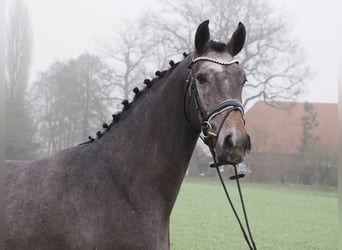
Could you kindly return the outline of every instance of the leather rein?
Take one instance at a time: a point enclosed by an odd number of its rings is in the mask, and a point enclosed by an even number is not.
[[[244,113],[244,108],[240,101],[233,99],[229,99],[222,102],[215,107],[211,111],[206,111],[203,106],[198,92],[195,78],[193,77],[192,70],[193,65],[201,61],[205,61],[227,66],[240,62],[237,60],[227,61],[223,61],[207,57],[197,57],[191,61],[188,67],[189,71],[186,81],[186,86],[185,95],[187,95],[194,98],[195,103],[195,107],[199,115],[201,126],[201,133],[200,137],[202,140],[208,147],[211,153],[214,163],[210,164],[210,168],[215,168],[217,172],[228,201],[238,222],[244,238],[250,250],[257,250],[256,246],[250,230],[246,211],[243,199],[239,181],[240,178],[244,177],[244,174],[238,174],[236,165],[232,163],[235,175],[231,176],[230,179],[236,179],[238,190],[241,204],[249,237],[247,235],[246,230],[245,230],[233,204],[221,174],[219,167],[228,163],[223,163],[217,162],[215,148],[219,134],[224,123],[232,111],[237,110],[241,112],[243,119]],[[210,121],[216,116],[225,112],[225,114],[217,130],[218,131],[213,131]],[[186,112],[185,97],[184,100],[184,111],[185,117],[189,124],[191,124]]]

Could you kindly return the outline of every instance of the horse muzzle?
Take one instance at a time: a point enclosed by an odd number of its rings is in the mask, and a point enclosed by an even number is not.
[[[227,121],[227,126],[223,128],[218,138],[217,137],[217,142],[215,146],[216,156],[218,162],[226,163],[235,164],[242,162],[247,154],[251,149],[251,142],[250,137],[245,129],[242,119],[237,115],[236,119],[234,119],[234,114],[232,114],[232,119],[229,121]]]

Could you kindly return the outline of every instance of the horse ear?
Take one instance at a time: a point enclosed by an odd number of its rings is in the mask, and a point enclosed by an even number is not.
[[[203,22],[198,26],[195,37],[195,44],[196,52],[199,54],[203,53],[205,51],[206,47],[207,46],[210,39],[210,34],[208,24],[209,26],[209,20],[207,20]]]
[[[241,50],[243,47],[246,37],[246,33],[245,26],[240,22],[239,21],[238,27],[233,34],[227,45],[229,51],[232,55],[233,56],[237,55]]]

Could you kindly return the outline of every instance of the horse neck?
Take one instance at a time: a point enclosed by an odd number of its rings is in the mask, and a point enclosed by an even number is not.
[[[184,99],[185,83],[188,72],[187,70],[188,60],[184,59],[171,73],[167,73],[164,77],[157,82],[132,104],[131,108],[123,113],[123,120],[113,126],[106,136],[102,139],[104,148],[101,152],[108,152],[109,156],[114,164],[115,171],[119,171],[130,180],[130,191],[135,190],[141,195],[141,190],[149,194],[149,199],[158,199],[165,202],[167,212],[170,213],[177,195],[198,137],[198,133],[192,129],[187,122],[184,113]]]

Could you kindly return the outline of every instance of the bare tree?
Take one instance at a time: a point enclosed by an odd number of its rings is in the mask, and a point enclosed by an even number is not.
[[[285,17],[274,12],[269,4],[261,0],[256,1],[246,0],[198,0],[192,1],[179,0],[175,1],[168,1],[164,5],[166,9],[158,14],[146,14],[141,23],[148,25],[155,31],[154,40],[163,42],[162,46],[168,47],[170,55],[177,55],[184,51],[191,51],[193,46],[193,35],[196,26],[205,19],[209,19],[214,32],[211,37],[224,42],[228,40],[240,20],[247,26],[247,39],[243,50],[238,57],[248,76],[248,81],[245,86],[244,106],[254,99],[262,99],[267,102],[274,100],[294,100],[302,90],[305,82],[309,75],[309,70],[305,63],[304,53],[298,42],[291,37],[289,22]]]
[[[106,55],[111,58],[117,74],[115,84],[121,90],[115,92],[117,96],[122,96],[127,99],[131,90],[135,84],[142,81],[144,75],[152,75],[152,66],[164,69],[169,59],[179,58],[180,53],[189,52],[193,49],[194,32],[198,24],[209,18],[213,32],[212,37],[223,42],[229,39],[240,20],[247,26],[247,39],[243,51],[237,56],[248,77],[248,81],[245,85],[243,103],[245,107],[254,100],[261,99],[270,104],[277,103],[282,100],[293,101],[303,89],[305,81],[310,74],[306,64],[303,50],[295,39],[291,38],[289,20],[275,12],[264,0],[195,0],[190,2],[185,0],[165,0],[159,13],[146,13],[136,20],[136,24],[126,23],[122,31],[115,34],[111,46],[104,46]]]
[[[43,154],[51,154],[57,151],[87,140],[88,135],[93,134],[109,116],[109,105],[111,101],[110,94],[113,88],[112,80],[113,78],[113,73],[111,69],[101,61],[99,57],[87,54],[83,54],[76,59],[65,62],[56,62],[51,65],[48,70],[40,74],[39,80],[34,83],[33,92],[33,100],[37,123],[39,130],[39,138]]]
[[[7,86],[7,99],[12,101],[16,99],[24,99],[26,89],[28,82],[31,63],[32,51],[32,33],[29,14],[26,6],[23,0],[14,0],[8,22],[9,23],[7,35],[7,72],[8,83]]]
[[[237,56],[246,72],[249,81],[245,84],[243,103],[245,107],[255,100],[263,100],[270,104],[277,103],[284,103],[278,101],[294,101],[302,91],[306,80],[311,75],[305,61],[304,52],[297,40],[291,37],[290,22],[282,15],[277,14],[265,0],[195,0],[190,2],[185,0],[164,0],[160,13],[146,13],[136,20],[136,25],[129,23],[124,27],[123,31],[118,33],[111,46],[107,46],[106,54],[112,58],[117,74],[116,84],[121,90],[117,95],[127,97],[134,84],[142,80],[145,75],[151,75],[151,67],[165,68],[169,59],[177,59],[182,52],[189,52],[193,50],[194,32],[198,24],[209,18],[213,38],[224,42],[229,40],[239,21],[243,22],[247,29],[247,38],[243,51]],[[280,108],[288,108],[287,105]]]
[[[6,143],[6,157],[12,159],[16,159],[32,157],[35,150],[35,145],[33,142],[33,127],[28,104],[26,100],[26,91],[29,78],[29,74],[31,61],[32,41],[32,33],[29,14],[26,6],[23,0],[15,0],[12,4],[8,22],[6,54],[6,103],[7,111],[5,115]]]
[[[116,90],[115,88],[116,97],[113,97],[114,100],[119,100],[128,99],[132,94],[131,92],[134,87],[142,83],[145,75],[151,74],[152,62],[151,58],[153,51],[154,53],[153,47],[159,42],[154,39],[151,39],[151,34],[147,27],[138,22],[134,23],[126,22],[124,28],[118,32],[113,34],[111,43],[103,44],[102,47],[104,57],[108,60],[115,70],[115,82]]]

